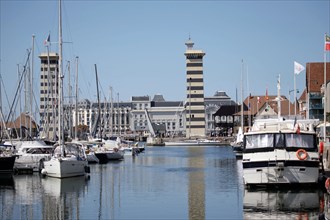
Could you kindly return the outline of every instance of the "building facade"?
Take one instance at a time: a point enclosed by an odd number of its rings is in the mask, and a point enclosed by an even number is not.
[[[306,63],[306,87],[307,93],[305,93],[307,97],[306,99],[307,105],[306,103],[307,108],[305,108],[306,112],[306,118],[324,120],[324,87],[324,75],[325,67],[324,62],[318,62],[314,63]],[[330,79],[330,64],[329,61],[326,65],[326,84]],[[326,102],[329,102],[330,98],[328,95]],[[329,112],[329,109],[326,111]]]
[[[213,136],[220,133],[219,129],[219,125],[221,116],[223,121],[225,116],[227,121],[230,121],[229,117],[226,112],[226,115],[222,115],[216,114],[221,107],[224,106],[232,106],[236,111],[234,112],[237,112],[238,107],[236,103],[223,91],[216,91],[214,95],[214,96],[204,98],[205,102],[205,111],[206,135],[209,136]],[[221,113],[225,113],[222,110]],[[232,114],[231,117],[233,117]],[[228,116],[228,120],[227,119]]]
[[[42,53],[39,57],[41,62],[40,77],[40,116],[41,132],[41,136],[50,139],[56,139],[56,133],[58,125],[58,120],[57,122],[59,105],[58,98],[58,68],[59,55],[56,53]]]
[[[93,137],[105,137],[118,136],[131,133],[130,122],[131,118],[130,115],[132,108],[132,104],[129,102],[119,102],[115,103],[111,102],[104,102],[100,103],[100,105],[96,102],[93,103],[86,99],[78,102],[77,114],[75,106],[71,107],[71,108],[67,105],[64,106],[67,118],[71,115],[73,124],[72,127],[79,126],[86,126],[88,132],[88,136]],[[69,131],[71,126],[66,123],[65,130]],[[72,109],[72,114],[69,113],[68,109]],[[71,121],[67,119],[66,122]],[[99,112],[99,106],[100,108],[100,115]],[[75,122],[77,117],[77,123]]]
[[[141,135],[149,135],[149,129],[147,121],[147,113],[151,121],[151,123],[158,125],[164,125],[166,128],[165,136],[180,136],[185,134],[185,109],[182,101],[165,101],[162,95],[155,95],[153,99],[148,96],[136,96],[132,97],[131,125],[131,128],[134,133]]]

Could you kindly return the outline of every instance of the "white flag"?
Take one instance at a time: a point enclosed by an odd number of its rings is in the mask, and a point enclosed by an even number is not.
[[[295,61],[294,62],[294,73],[298,75],[299,73],[305,70],[305,67],[299,63]]]

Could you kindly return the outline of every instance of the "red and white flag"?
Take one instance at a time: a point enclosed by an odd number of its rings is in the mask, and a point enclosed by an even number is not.
[[[330,35],[329,37],[326,33],[325,38],[325,51],[330,51]]]

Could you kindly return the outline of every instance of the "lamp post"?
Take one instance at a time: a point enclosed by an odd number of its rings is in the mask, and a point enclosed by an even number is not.
[[[297,92],[295,93],[299,93],[299,90],[297,89],[295,90],[289,90],[289,117],[291,114],[291,108],[290,110],[291,106],[290,103],[291,105],[291,93],[295,91]],[[296,102],[296,100],[293,101]]]

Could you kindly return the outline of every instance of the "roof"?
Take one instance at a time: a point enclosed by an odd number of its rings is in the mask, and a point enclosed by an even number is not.
[[[223,105],[225,106],[220,106],[220,107],[216,113],[213,115],[232,115],[236,113],[239,108],[237,106],[231,105]]]
[[[133,101],[150,101],[150,97],[148,96],[132,96],[131,99]]]
[[[11,122],[8,122],[6,125],[7,128],[20,128],[21,126],[21,125],[27,128],[29,128],[30,126],[30,116],[28,114],[22,113],[21,114],[21,115],[17,117],[15,121]],[[35,122],[32,117],[32,123],[31,127],[33,128],[36,128],[37,126]],[[2,127],[2,124],[1,125]]]
[[[163,96],[164,95],[159,94],[155,94],[157,95],[154,95],[154,97],[152,101],[159,102],[164,102],[165,100]]]
[[[277,96],[270,95],[262,96],[254,96],[250,95],[244,100],[243,104],[249,108],[245,109],[244,107],[244,115],[256,115],[260,110],[262,108],[267,104],[276,112],[278,112],[278,107]],[[281,96],[281,114],[284,115],[289,115],[289,108],[290,110],[290,114],[294,115],[294,104],[291,103],[285,96]],[[296,105],[297,109],[298,111],[298,105],[297,107]],[[238,115],[241,113],[237,113]]]

